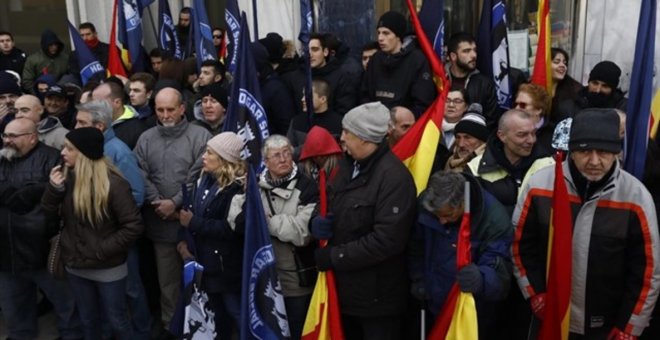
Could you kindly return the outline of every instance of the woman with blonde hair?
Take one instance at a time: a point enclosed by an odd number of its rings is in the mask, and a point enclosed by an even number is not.
[[[240,137],[233,132],[222,132],[208,141],[206,150],[202,157],[203,168],[200,176],[189,193],[189,202],[184,202],[184,207],[179,213],[179,220],[183,228],[177,250],[184,260],[194,259],[204,267],[201,288],[208,294],[210,306],[215,313],[215,323],[219,339],[231,339],[232,326],[238,327],[240,320],[240,301],[243,249],[243,233],[244,227],[241,222],[236,223],[236,217],[241,211],[248,164],[240,157],[244,144]],[[193,237],[185,237],[186,233]]]
[[[93,128],[81,128],[68,132],[61,155],[65,164],[53,168],[50,173],[50,182],[42,199],[43,210],[54,219],[59,214],[63,222],[60,238],[61,256],[78,308],[86,339],[101,339],[101,310],[105,315],[117,339],[131,339],[133,335],[126,304],[127,251],[143,230],[143,224],[129,184],[103,154],[104,137],[100,130]]]

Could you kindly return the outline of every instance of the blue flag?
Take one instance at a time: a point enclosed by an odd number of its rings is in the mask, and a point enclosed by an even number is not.
[[[250,37],[245,16],[242,14],[240,24],[241,30],[237,63],[231,90],[224,126],[225,131],[234,131],[245,141],[245,147],[242,153],[242,158],[247,160],[256,170],[260,169],[262,161],[261,156],[261,146],[263,142],[269,135],[267,117],[261,102],[260,86],[254,61],[250,47]]]
[[[490,77],[495,81],[499,107],[503,109],[509,109],[511,106],[512,98],[511,87],[509,77],[509,57],[506,18],[506,12],[504,2],[500,0],[485,0],[483,4],[482,13],[479,28],[479,34],[477,38],[477,66],[480,72]]]
[[[418,16],[424,31],[429,39],[437,56],[443,61],[444,25],[444,0],[424,0]]]
[[[301,20],[301,27],[299,37],[302,47],[306,77],[304,92],[305,98],[305,103],[307,114],[311,123],[312,115],[314,114],[313,105],[312,82],[312,73],[310,61],[309,47],[309,43],[313,25],[313,21],[312,8],[309,0],[300,0]]]
[[[162,53],[167,57],[171,57],[177,60],[183,60],[183,51],[177,36],[175,26],[173,22],[168,1],[169,0],[159,0],[158,15],[159,20],[158,27],[158,46]]]
[[[140,16],[142,16],[143,9],[151,5],[155,0],[138,0],[138,3]]]
[[[144,62],[142,44],[142,30],[140,9],[138,6],[138,0],[122,0],[117,4],[121,7],[118,10],[118,38],[124,49],[128,50],[131,66],[131,73],[140,72],[144,71]]]
[[[197,68],[198,72],[201,68],[202,62],[206,60],[217,60],[217,53],[212,38],[212,31],[207,14],[204,2],[203,0],[195,0],[192,9],[192,21],[191,26],[193,30],[194,38],[194,51],[196,51]]]
[[[251,339],[290,339],[290,334],[283,296],[275,265],[275,256],[271,242],[268,227],[254,170],[250,167],[248,173],[245,210],[245,233],[241,301],[241,315],[240,336],[242,340]]]
[[[637,35],[633,67],[631,77],[629,96],[627,104],[626,135],[626,148],[624,164],[624,169],[640,180],[643,178],[649,135],[649,121],[652,101],[656,20],[657,0],[642,0]]]
[[[69,31],[72,38],[76,55],[77,55],[80,68],[80,75],[83,86],[85,85],[94,74],[101,72],[105,75],[105,69],[96,59],[83,40],[80,36],[78,30],[67,20]]]
[[[239,40],[241,27],[240,26],[240,13],[238,5],[236,0],[227,0],[225,14],[225,20],[229,31],[230,43],[228,47],[229,52],[228,54],[229,58],[229,62],[228,69],[232,75],[234,74],[236,67]]]

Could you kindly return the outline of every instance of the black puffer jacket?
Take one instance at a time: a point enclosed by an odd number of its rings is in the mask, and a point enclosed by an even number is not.
[[[436,91],[428,62],[422,52],[415,48],[412,42],[402,48],[400,52],[395,54],[388,54],[379,50],[371,58],[363,77],[361,91],[361,103],[379,101],[389,108],[396,106],[403,106],[408,108],[418,117],[423,113],[436,97]]]
[[[349,156],[340,165],[340,170],[330,186],[330,213],[334,214],[333,225],[333,235],[326,248],[317,249],[316,254],[317,265],[321,270],[332,268],[336,276],[337,290],[343,314],[368,317],[400,315],[405,308],[407,303],[409,281],[406,266],[405,250],[416,216],[416,194],[415,185],[409,172],[390,150],[387,143],[381,143],[375,152],[360,163],[360,174],[352,181],[353,161]]]
[[[46,219],[40,204],[40,200],[49,178],[50,171],[57,163],[59,159],[59,151],[39,142],[26,156],[10,161],[4,159],[0,160],[0,271],[7,272],[17,272],[35,270],[45,267],[49,248],[48,241],[58,231],[58,219]]]

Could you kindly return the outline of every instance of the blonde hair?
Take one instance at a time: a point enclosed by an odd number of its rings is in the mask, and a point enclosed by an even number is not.
[[[75,180],[73,190],[73,201],[74,215],[80,219],[89,222],[94,228],[99,227],[108,215],[108,205],[110,189],[110,181],[109,176],[111,172],[121,176],[118,170],[105,157],[95,160],[88,158],[83,154],[79,153],[76,159],[74,168],[75,174]]]
[[[319,167],[314,160],[317,157],[310,157],[303,160],[299,162],[302,172],[310,178],[314,178],[315,173],[317,170],[324,169],[327,175],[329,176],[333,170],[338,164],[343,155],[339,154],[330,154],[332,155],[319,156],[323,158],[323,163],[322,167]]]
[[[239,160],[238,162],[234,163],[228,161],[223,158],[214,151],[209,148],[210,153],[214,155],[219,158],[221,164],[216,170],[212,172],[212,175],[215,176],[220,187],[224,187],[230,184],[235,181],[238,181],[242,183],[245,181],[247,172],[247,162],[243,160]]]

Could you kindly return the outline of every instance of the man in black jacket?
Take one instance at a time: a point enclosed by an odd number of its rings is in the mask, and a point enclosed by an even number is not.
[[[382,15],[378,22],[378,42],[380,49],[372,56],[362,79],[361,96],[361,102],[380,101],[389,108],[396,106],[404,106],[411,110],[419,118],[436,97],[436,91],[432,78],[429,65],[423,53],[416,48],[412,38],[404,40],[406,32],[406,19],[398,12],[391,11]]]
[[[333,269],[336,276],[337,291],[340,302],[344,331],[347,339],[401,339],[402,315],[407,305],[408,285],[405,250],[415,217],[416,192],[413,180],[409,172],[390,150],[385,138],[389,120],[389,111],[382,103],[372,102],[357,107],[347,113],[342,121],[343,129],[341,140],[347,154],[329,188],[330,217],[317,217],[312,220],[311,229],[313,236],[318,239],[328,239],[328,246],[316,250],[315,257],[318,269],[323,271]]]
[[[27,55],[21,50],[15,47],[13,36],[10,32],[6,31],[0,31],[0,71],[5,70],[10,70],[15,72],[20,75],[22,74],[23,68]]]
[[[109,52],[109,45],[99,40],[95,26],[90,22],[80,23],[78,29],[79,33],[85,44],[99,63],[105,68],[107,68]],[[79,78],[80,73],[80,66],[77,53],[71,53],[69,56],[69,73]]]
[[[8,124],[2,136],[4,146],[0,153],[0,288],[0,307],[7,324],[9,337],[13,339],[34,339],[38,336],[36,296],[37,286],[41,289],[54,306],[58,321],[58,330],[62,338],[78,338],[82,336],[72,294],[65,280],[57,280],[46,271],[46,265],[49,247],[48,240],[57,233],[58,221],[46,219],[41,208],[40,200],[49,178],[50,171],[57,163],[59,159],[58,151],[39,142],[36,125],[30,119],[18,118]]]
[[[473,36],[468,33],[463,32],[459,32],[452,35],[447,43],[449,62],[447,73],[451,81],[451,90],[466,89],[470,103],[478,103],[482,105],[483,110],[483,114],[486,119],[489,130],[493,131],[496,129],[499,116],[497,112],[497,97],[495,84],[493,80],[486,76],[480,73],[476,67],[477,57],[476,41]]]

